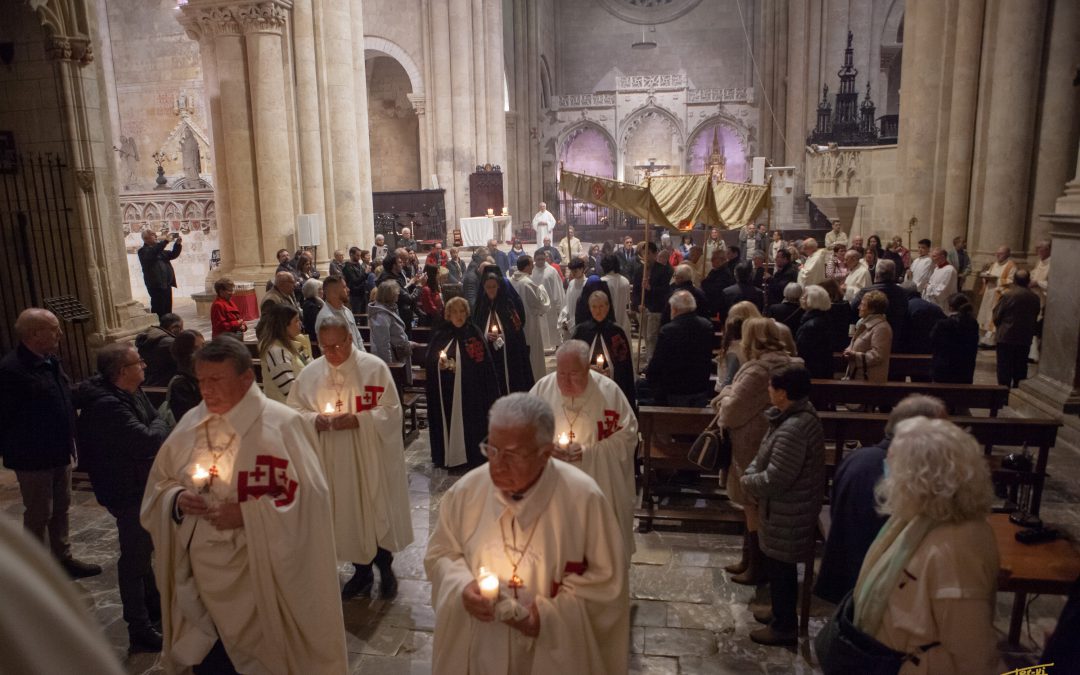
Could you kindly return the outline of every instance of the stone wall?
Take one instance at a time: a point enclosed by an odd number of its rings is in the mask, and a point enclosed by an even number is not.
[[[810,200],[830,218],[839,217],[844,230],[853,235],[868,236],[876,233],[883,239],[897,235],[906,235],[907,221],[911,217],[898,202],[896,196],[900,187],[897,166],[897,146],[873,146],[869,147],[846,147],[823,152],[807,151],[806,166]]]
[[[0,41],[13,42],[13,55],[11,65],[0,70],[0,130],[13,132],[15,149],[21,153],[59,152],[64,146],[62,107],[56,82],[55,63],[46,56],[44,38],[37,16],[21,3],[6,1],[0,4]]]
[[[407,96],[411,91],[411,85],[405,69],[395,59],[380,56],[367,61],[368,111],[371,145],[372,191],[412,190],[421,188],[418,118]]]

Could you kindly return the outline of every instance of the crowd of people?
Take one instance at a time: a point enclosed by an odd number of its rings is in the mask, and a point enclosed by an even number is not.
[[[421,251],[406,229],[391,249],[380,234],[371,250],[335,251],[324,277],[308,252],[282,250],[261,305],[253,349],[243,342],[251,327],[232,300],[233,281],[216,280],[209,341],[170,311],[133,343],[114,343],[97,351],[97,374],[73,389],[57,359],[61,324],[48,310],[26,309],[15,326],[21,345],[0,362],[5,421],[21,420],[1,442],[5,465],[15,470],[26,509],[23,523],[75,579],[102,571],[71,556],[67,537],[71,471],[75,454],[119,532],[118,582],[131,651],[164,651],[169,668],[206,672],[345,672],[347,659],[341,602],[374,593],[389,601],[398,593],[393,556],[413,542],[399,388],[423,378],[432,466],[464,475],[444,495],[424,561],[435,611],[434,672],[626,672],[629,649],[629,569],[634,547],[635,467],[639,405],[712,407],[731,440],[732,456],[724,487],[746,524],[741,559],[725,569],[737,584],[768,584],[771,604],[753,611],[762,626],[749,637],[764,646],[796,644],[797,565],[813,547],[825,484],[825,438],[810,396],[815,377],[886,381],[892,353],[931,354],[934,381],[972,383],[979,341],[996,346],[999,381],[1012,387],[1025,377],[1045,297],[1050,245],[1040,244],[1035,270],[1020,269],[1005,247],[977,278],[986,288],[978,311],[962,290],[972,270],[962,239],[949,252],[922,239],[915,255],[895,239],[849,237],[836,222],[821,248],[813,237],[791,242],[750,224],[729,245],[714,227],[701,238],[585,245],[570,227],[555,247],[559,225],[541,203],[532,254],[517,240],[474,248],[466,264],[458,248]],[[832,524],[816,592],[832,602],[853,602],[858,629],[897,651],[920,654],[918,673],[996,665],[992,623],[998,554],[986,519],[993,490],[982,452],[936,399],[916,395],[895,406],[881,444],[850,453],[837,468],[831,491]],[[151,406],[143,386],[167,387],[164,405]],[[351,562],[353,575],[339,588],[336,564]],[[147,236],[157,266],[171,254]],[[11,396],[28,387],[42,396]],[[263,368],[257,385],[252,354]]]

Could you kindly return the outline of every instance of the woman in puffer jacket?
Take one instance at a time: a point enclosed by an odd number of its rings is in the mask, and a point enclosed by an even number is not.
[[[795,363],[802,365],[803,361],[794,356],[794,349],[787,346],[778,323],[770,319],[756,318],[743,321],[741,332],[741,346],[745,358],[731,385],[724,387],[712,403],[718,411],[721,426],[729,431],[732,443],[732,460],[726,485],[729,498],[744,507],[746,522],[742,561],[726,568],[735,583],[753,585],[765,580],[757,544],[758,512],[756,501],[742,490],[739,480],[755,456],[768,428],[768,423],[764,415],[770,404],[767,391],[770,372],[777,367]]]
[[[763,645],[792,646],[797,644],[798,630],[796,615],[798,592],[796,563],[805,559],[813,544],[824,488],[824,440],[822,427],[816,411],[809,401],[811,379],[809,371],[800,365],[787,365],[771,371],[768,393],[772,406],[766,413],[770,426],[756,456],[741,479],[743,491],[757,499],[760,520],[759,539],[772,602],[772,612],[755,612],[755,619],[767,625],[749,634],[753,641]]]

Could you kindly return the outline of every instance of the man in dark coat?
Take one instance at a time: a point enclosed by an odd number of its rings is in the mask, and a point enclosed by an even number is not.
[[[928,354],[933,352],[931,333],[937,322],[946,318],[944,311],[937,304],[924,299],[919,294],[912,281],[906,281],[901,286],[908,295],[908,317],[907,332],[901,351],[905,353],[916,354]]]
[[[733,274],[728,265],[726,250],[717,249],[712,252],[710,260],[711,270],[702,281],[701,288],[708,301],[710,315],[718,314],[722,316],[726,315],[728,309],[723,296],[724,289],[735,283]]]
[[[712,393],[709,377],[713,371],[712,350],[713,328],[710,321],[696,314],[696,302],[693,295],[685,290],[675,291],[669,300],[672,318],[659,332],[654,353],[647,366],[644,379],[638,382],[638,404],[643,405],[660,405],[701,407],[708,404]]]
[[[646,362],[651,358],[655,350],[662,316],[670,293],[670,285],[672,270],[670,266],[658,264],[657,259],[658,250],[655,244],[651,242],[643,243],[638,245],[648,266],[649,274],[648,279],[644,277],[645,268],[644,264],[635,271],[631,286],[631,306],[636,311],[640,311],[644,295],[644,314],[639,316],[640,332],[645,340],[645,356]],[[644,364],[639,363],[637,367],[642,368]]]
[[[858,318],[858,309],[864,295],[870,291],[877,290],[885,294],[889,304],[886,314],[886,318],[893,331],[892,350],[893,354],[902,353],[901,349],[905,342],[908,325],[908,300],[907,295],[897,282],[896,269],[894,262],[890,260],[882,260],[877,263],[875,283],[861,289],[851,302],[852,312],[852,322],[856,322]]]
[[[1019,270],[1014,273],[1013,283],[1003,294],[993,312],[994,323],[996,327],[997,377],[999,384],[1015,388],[1019,386],[1019,382],[1027,378],[1027,357],[1035,331],[1041,308],[1041,302],[1038,295],[1030,290],[1030,273],[1026,270]]]
[[[693,285],[693,270],[689,265],[681,264],[674,268],[669,295],[683,289],[694,297],[697,308],[696,313],[706,319],[710,318],[709,303],[703,292]],[[661,320],[661,326],[667,323],[672,318],[670,305],[665,305]]]
[[[784,290],[789,283],[797,282],[798,273],[791,261],[789,252],[782,248],[777,251],[775,263],[776,267],[773,273],[766,281],[766,302],[770,305],[781,303],[784,298]]]
[[[15,472],[24,506],[23,525],[28,533],[49,546],[54,556],[73,579],[101,574],[100,566],[81,562],[72,557],[69,539],[69,507],[71,499],[71,465],[74,454],[75,411],[70,394],[71,381],[61,367],[58,359],[59,343],[62,332],[57,317],[46,309],[33,308],[22,311],[15,323],[15,333],[20,343],[0,360],[0,446],[5,466]]]
[[[735,283],[723,291],[726,308],[730,308],[739,302],[748,301],[755,305],[759,311],[763,310],[764,300],[764,295],[762,290],[754,286],[751,282],[753,270],[751,263],[744,262],[737,265],[734,272]]]
[[[114,343],[103,347],[97,354],[98,374],[81,384],[75,398],[81,410],[77,425],[81,463],[88,471],[97,500],[116,520],[119,537],[118,581],[125,620],[128,625],[130,652],[155,652],[161,650],[162,636],[153,624],[160,620],[160,602],[151,565],[153,546],[149,533],[140,525],[139,514],[143,493],[156,454],[170,432],[169,424],[159,416],[141,389],[145,364],[130,344]]]
[[[167,239],[158,241],[157,233],[148,228],[142,232],[143,245],[138,251],[138,257],[142,267],[144,281],[151,300],[151,312],[161,317],[172,310],[172,288],[177,286],[175,273],[170,262],[180,255],[182,248],[182,241],[178,234],[174,236],[172,249],[166,251]]]
[[[362,250],[358,247],[354,246],[349,249],[349,259],[342,267],[342,274],[348,289],[350,307],[354,313],[365,313],[369,300],[370,289],[368,285],[368,271],[361,259]]]
[[[168,313],[161,317],[159,326],[152,326],[135,338],[135,346],[146,365],[146,375],[145,386],[166,387],[177,372],[177,364],[171,350],[176,337],[184,330],[183,318],[173,313]]]
[[[488,250],[494,261],[504,276],[508,275],[510,268],[509,258],[506,252],[502,251],[498,248],[498,241],[492,238],[488,243]]]
[[[884,463],[895,427],[904,420],[918,416],[945,419],[947,415],[946,406],[937,398],[915,394],[903,399],[891,412],[885,431],[885,438],[875,446],[858,448],[844,457],[837,468],[833,480],[830,503],[831,525],[814,593],[820,597],[837,604],[855,585],[865,555],[887,518],[877,512],[874,489],[884,474]]]

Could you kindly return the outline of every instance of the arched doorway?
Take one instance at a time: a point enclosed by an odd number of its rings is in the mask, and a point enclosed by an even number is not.
[[[702,123],[691,135],[687,153],[687,173],[706,173],[710,155],[714,152],[714,142],[724,157],[725,180],[732,182],[745,182],[749,176],[745,137],[734,127],[718,117],[713,117]]]
[[[369,51],[369,57],[366,61],[368,110],[372,174],[372,190],[376,192],[419,189],[421,185],[420,173],[421,169],[419,131],[419,119],[408,96],[413,90],[409,74],[397,59]]]

